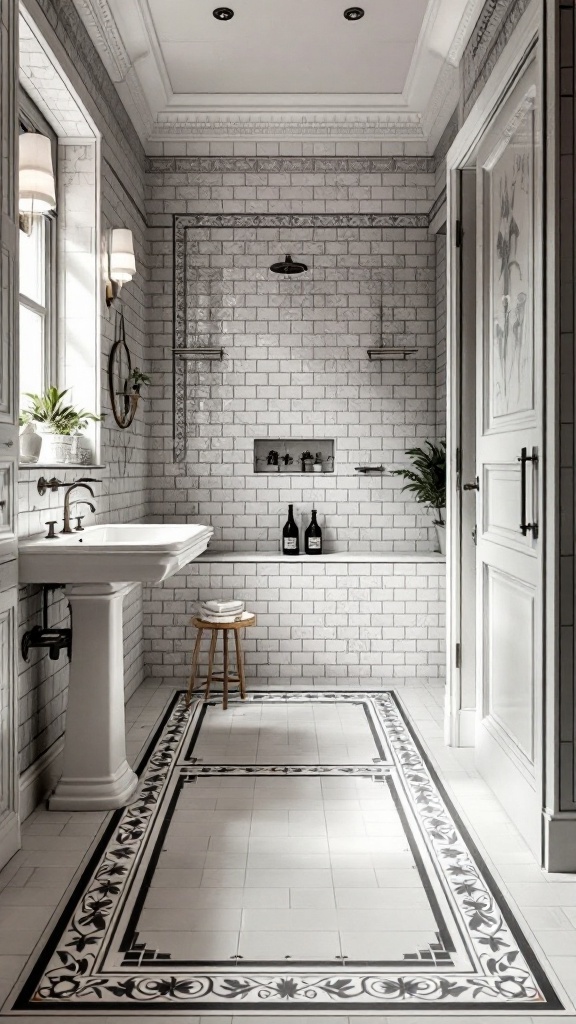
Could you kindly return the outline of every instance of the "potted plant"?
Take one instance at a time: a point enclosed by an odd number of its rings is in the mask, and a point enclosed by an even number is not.
[[[64,403],[69,389],[59,392],[56,387],[50,387],[41,395],[26,392],[26,397],[30,399],[29,407],[22,411],[20,419],[22,424],[35,423],[39,424],[38,431],[42,438],[42,462],[47,463],[64,463],[84,459],[79,455],[78,440],[74,446],[73,442],[86,427],[89,421],[100,421],[102,417]]]
[[[313,472],[314,458],[310,451],[303,452],[301,457],[302,463],[302,472]]]
[[[279,453],[275,450],[270,450],[267,455],[265,471],[270,472],[279,472]]]
[[[137,409],[138,403],[141,397],[141,387],[150,385],[151,381],[150,376],[144,373],[136,366],[130,373],[124,384],[124,390],[118,394],[123,398],[124,406],[124,422],[120,425],[125,426],[129,426],[133,419]]]
[[[141,387],[150,385],[151,381],[150,376],[144,373],[136,366],[131,372],[128,381],[131,386],[133,394],[140,395]]]
[[[446,444],[443,439],[438,445],[426,440],[424,448],[417,447],[406,450],[414,468],[393,470],[392,475],[401,476],[407,481],[402,489],[412,491],[418,501],[426,506],[427,510],[436,513],[433,523],[436,528],[440,552],[444,555],[446,550],[445,537],[445,529],[446,525],[444,516],[446,497]]]
[[[280,467],[281,471],[290,472],[290,467],[294,461],[293,457],[289,453],[285,453],[280,460],[282,464]]]

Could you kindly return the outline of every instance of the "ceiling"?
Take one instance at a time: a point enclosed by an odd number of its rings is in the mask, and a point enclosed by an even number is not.
[[[429,0],[370,0],[366,16],[358,22],[346,21],[342,15],[344,4],[338,0],[237,0],[235,17],[229,22],[217,21],[212,14],[213,4],[208,0],[193,4],[186,0],[149,0],[149,7],[173,93],[296,94],[333,93],[402,93]]]
[[[348,0],[226,0],[235,15],[230,21],[217,21],[211,12],[222,0],[74,0],[77,7],[145,144],[149,141],[179,139],[267,138],[405,140],[418,141],[432,151],[456,104],[458,92],[458,62],[482,5],[482,0],[360,0],[366,14],[360,21],[348,21],[342,16]]]

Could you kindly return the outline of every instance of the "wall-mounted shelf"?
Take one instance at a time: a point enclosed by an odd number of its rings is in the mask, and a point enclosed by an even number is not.
[[[371,361],[382,361],[398,359],[404,359],[409,356],[416,354],[418,350],[415,348],[395,347],[388,346],[384,347],[367,349],[368,357]]]
[[[200,347],[191,349],[173,349],[175,357],[186,361],[205,360],[223,361],[225,349],[216,347]]]

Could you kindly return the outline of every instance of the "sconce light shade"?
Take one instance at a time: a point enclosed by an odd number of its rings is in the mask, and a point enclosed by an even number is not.
[[[37,133],[27,132],[19,136],[19,212],[25,214],[39,214],[48,212],[56,207],[55,183],[52,160],[51,143],[49,138]]]
[[[132,233],[130,229],[117,228],[112,230],[111,235],[110,258],[110,279],[120,285],[129,282],[135,274],[136,270]]]

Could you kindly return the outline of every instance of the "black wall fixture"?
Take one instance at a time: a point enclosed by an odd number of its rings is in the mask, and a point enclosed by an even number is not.
[[[286,255],[284,261],[273,263],[270,268],[272,272],[280,274],[299,274],[304,272],[308,269],[307,265],[301,262],[294,261],[290,255]]]
[[[213,17],[218,20],[223,21],[227,21],[231,20],[234,16],[234,11],[227,7],[218,7],[213,10]]]
[[[345,9],[344,14],[344,19],[351,21],[355,21],[359,20],[364,17],[365,11],[360,7],[355,6]]]

